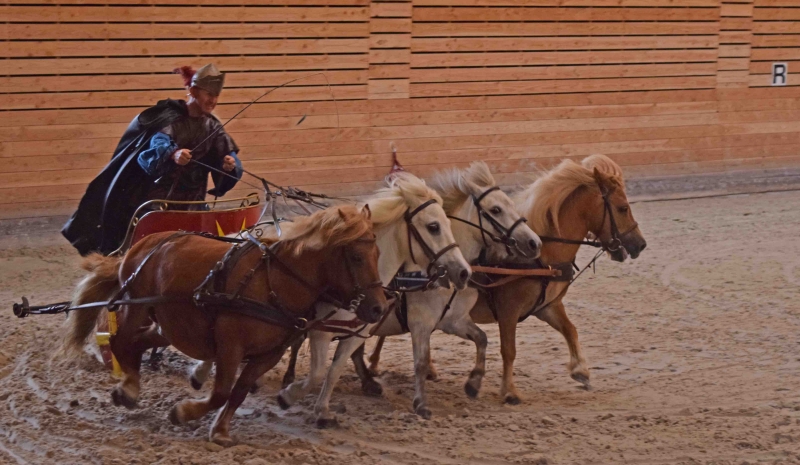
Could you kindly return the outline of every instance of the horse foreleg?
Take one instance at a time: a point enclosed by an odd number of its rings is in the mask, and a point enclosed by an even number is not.
[[[310,367],[308,376],[305,380],[297,381],[291,383],[280,391],[277,397],[278,404],[283,409],[287,409],[297,401],[306,395],[321,384],[325,374],[325,365],[327,361],[327,355],[330,344],[334,335],[331,333],[316,331],[312,331],[309,339],[310,351]]]
[[[536,316],[546,322],[563,335],[568,345],[570,353],[570,361],[568,365],[572,379],[583,384],[587,388],[589,388],[590,382],[590,375],[587,363],[582,351],[578,338],[577,330],[568,317],[562,301],[555,302]]]
[[[368,369],[372,376],[378,376],[379,373],[378,368],[381,353],[386,336],[380,336],[369,358],[370,364]]]
[[[174,406],[169,415],[170,421],[174,424],[181,424],[201,418],[209,412],[221,408],[228,400],[235,380],[238,367],[244,356],[243,348],[236,345],[226,345],[218,348],[216,360],[216,371],[213,389],[209,396],[204,399],[185,399]]]
[[[516,312],[500,312],[498,318],[501,346],[501,353],[503,361],[503,375],[500,394],[504,402],[513,405],[521,404],[521,399],[514,383],[513,374],[513,370],[516,353],[515,341],[517,324],[518,322]]]
[[[476,398],[480,390],[486,367],[486,352],[488,341],[486,334],[467,316],[454,321],[450,320],[443,321],[439,328],[446,333],[458,336],[464,339],[474,342],[476,347],[476,361],[473,370],[470,372],[468,380],[464,386],[465,392],[470,398]]]
[[[330,399],[334,388],[345,368],[347,359],[363,344],[363,340],[355,337],[350,338],[339,342],[330,367],[325,378],[323,385],[314,409],[317,416],[316,425],[320,428],[332,427],[337,425],[336,417],[330,411]]]
[[[369,370],[364,361],[365,344],[362,343],[351,356],[351,360],[353,361],[357,374],[362,382],[362,392],[369,396],[380,396],[383,392],[382,387],[374,378],[373,374]]]
[[[301,347],[305,339],[306,338],[302,338],[295,342],[291,347],[290,358],[288,364],[287,369],[282,381],[282,388],[285,388],[294,382],[295,380],[296,373],[295,373],[298,354]]]
[[[427,405],[427,398],[425,386],[429,372],[430,356],[430,336],[436,325],[432,327],[421,322],[415,322],[415,324],[410,321],[414,362],[415,384],[415,393],[413,401],[413,406],[415,413],[425,419],[430,419],[432,414]]]
[[[245,399],[256,380],[278,363],[282,357],[284,350],[275,350],[262,356],[250,360],[242,371],[232,390],[226,403],[216,416],[209,433],[209,440],[225,447],[232,446],[236,442],[231,438],[229,432],[230,422],[235,412]],[[222,365],[220,361],[217,369],[219,372]]]

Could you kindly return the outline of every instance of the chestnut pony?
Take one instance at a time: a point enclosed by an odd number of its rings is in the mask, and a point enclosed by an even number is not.
[[[217,368],[213,391],[206,400],[187,399],[175,405],[170,414],[171,422],[182,423],[197,419],[223,406],[212,425],[209,435],[211,441],[226,446],[233,444],[229,431],[230,420],[258,377],[274,366],[300,330],[241,310],[241,306],[215,302],[200,308],[192,298],[196,289],[232,246],[227,243],[199,236],[166,232],[149,236],[138,243],[123,257],[88,256],[83,266],[90,272],[77,287],[73,301],[74,305],[107,300],[118,294],[123,283],[138,269],[136,277],[127,286],[126,298],[167,297],[172,301],[120,306],[118,313],[119,331],[111,338],[110,346],[124,373],[123,381],[111,391],[114,404],[132,408],[137,403],[140,389],[140,367],[142,354],[151,347],[171,345],[194,359],[217,361]],[[313,320],[312,308],[320,298],[351,302],[359,318],[371,322],[377,321],[387,305],[377,268],[378,252],[368,207],[339,206],[327,209],[284,225],[282,240],[242,249],[237,258],[224,267],[227,278],[216,291],[227,295],[237,294],[250,302],[266,303],[291,321]],[[75,310],[67,320],[63,349],[67,353],[79,352],[92,330],[102,308]],[[245,365],[237,380],[237,370],[243,361]]]
[[[604,155],[591,155],[579,164],[570,160],[566,160],[536,180],[532,185],[512,196],[520,212],[527,217],[530,225],[543,239],[543,247],[540,259],[546,265],[574,262],[580,245],[555,241],[549,238],[578,242],[584,240],[590,232],[600,243],[613,261],[623,262],[630,256],[635,260],[646,246],[646,242],[633,216],[626,194],[622,169],[613,161]],[[562,300],[569,287],[569,282],[552,282],[546,287],[543,301],[537,306],[542,286],[542,281],[523,279],[499,287],[491,294],[480,299],[470,314],[477,323],[499,322],[503,371],[501,394],[505,403],[516,404],[522,402],[513,381],[513,365],[516,353],[515,339],[517,324],[528,315],[533,315],[549,324],[565,337],[570,353],[569,369],[572,378],[588,387],[589,383],[588,365],[578,340],[577,330],[568,317]],[[496,320],[486,299],[491,299],[497,313]]]

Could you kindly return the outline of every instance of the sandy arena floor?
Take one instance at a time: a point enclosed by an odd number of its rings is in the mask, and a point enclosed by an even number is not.
[[[601,258],[596,275],[586,274],[564,299],[590,362],[593,390],[583,391],[567,375],[568,349],[560,335],[539,321],[526,321],[519,330],[516,380],[526,403],[513,407],[501,405],[498,392],[501,368],[497,327],[483,326],[489,336],[488,372],[478,400],[468,400],[462,387],[474,357],[474,345],[437,332],[433,338],[433,356],[441,378],[429,384],[429,402],[435,417],[425,422],[409,412],[414,389],[409,337],[387,340],[383,358],[385,397],[364,398],[352,370],[343,378],[332,400],[346,409],[339,429],[320,431],[313,427],[312,396],[284,413],[276,405],[275,396],[284,363],[272,372],[273,382],[245,401],[231,427],[241,443],[227,450],[206,441],[211,418],[182,427],[171,426],[166,413],[178,399],[198,395],[186,382],[187,359],[170,352],[158,372],[145,368],[140,408],[130,411],[110,405],[111,375],[87,355],[80,365],[65,366],[49,359],[62,316],[46,316],[17,320],[11,313],[11,303],[24,294],[35,304],[66,300],[79,276],[76,253],[55,234],[1,240],[0,251],[0,463],[197,464],[223,463],[266,464],[430,464],[704,463],[715,464],[800,463],[800,304],[797,293],[800,280],[800,196],[798,192],[636,204],[633,211],[650,245],[637,261],[618,264]],[[308,361],[302,355],[298,374],[304,375]]]

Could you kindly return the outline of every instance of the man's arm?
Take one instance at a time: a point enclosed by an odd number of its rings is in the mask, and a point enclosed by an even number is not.
[[[152,176],[159,176],[164,174],[167,170],[168,165],[167,163],[170,159],[179,165],[184,165],[188,164],[191,157],[191,152],[187,149],[179,149],[177,145],[170,136],[159,131],[151,138],[149,147],[145,150],[141,151],[137,159],[139,166],[148,174]]]

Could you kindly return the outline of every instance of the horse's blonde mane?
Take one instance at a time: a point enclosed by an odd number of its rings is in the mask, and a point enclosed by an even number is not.
[[[595,168],[610,176],[624,188],[624,182],[621,168],[612,159],[600,154],[587,157],[579,164],[569,159],[564,160],[554,168],[544,173],[532,184],[527,188],[517,193],[513,197],[521,212],[525,213],[530,222],[530,226],[541,235],[560,235],[558,219],[561,208],[566,200],[580,187],[586,187],[590,189],[599,189],[593,173]]]
[[[469,182],[480,188],[494,187],[495,181],[487,164],[481,161],[475,161],[467,169],[449,169],[436,173],[432,179],[431,184],[434,189],[441,194],[443,201],[443,208],[447,213],[451,213],[458,207],[474,192],[470,189]]]
[[[319,250],[325,247],[334,247],[355,241],[373,228],[370,219],[363,215],[360,208],[350,205],[341,205],[318,211],[309,216],[298,216],[290,223],[281,224],[282,232],[280,240],[295,255],[299,254],[305,250]],[[272,242],[275,238],[265,238],[265,242]]]
[[[379,190],[365,202],[369,207],[372,213],[372,221],[376,230],[383,228],[401,219],[406,211],[410,208],[412,209],[429,200],[434,199],[441,205],[442,199],[438,193],[426,185],[424,181],[410,173],[401,172],[395,174],[393,179],[388,186]]]

